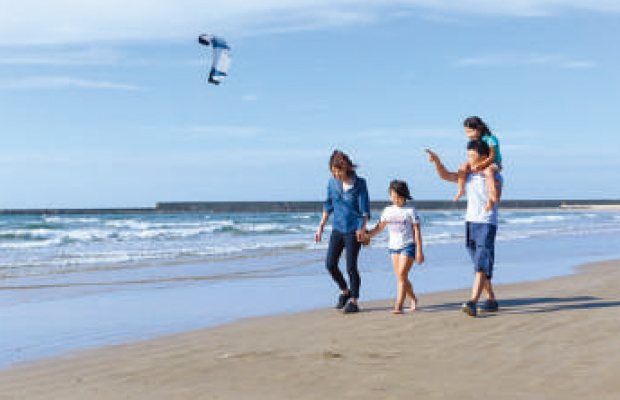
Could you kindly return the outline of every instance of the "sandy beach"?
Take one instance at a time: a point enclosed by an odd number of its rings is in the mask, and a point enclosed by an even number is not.
[[[220,326],[134,343],[78,352],[65,357],[22,364],[0,371],[0,399],[215,399],[381,399],[412,398],[437,399],[473,399],[483,397],[498,399],[617,399],[620,394],[620,382],[617,378],[620,368],[618,332],[620,325],[620,260],[581,267],[578,274],[539,281],[498,286],[501,308],[500,313],[468,317],[459,311],[459,304],[468,294],[468,289],[424,295],[419,312],[398,316],[390,315],[391,300],[365,303],[361,314],[345,316],[331,309],[248,319]]]

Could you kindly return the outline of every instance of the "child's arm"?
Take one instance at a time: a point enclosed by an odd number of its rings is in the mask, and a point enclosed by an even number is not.
[[[365,233],[365,238],[369,239],[373,237],[382,232],[387,224],[387,221],[379,221],[374,228],[369,231]]]
[[[423,252],[422,238],[421,234],[420,225],[419,223],[414,223],[413,226],[415,238],[416,248],[416,261],[419,265],[420,264],[424,263],[425,260]]]
[[[483,171],[485,169],[495,162],[496,156],[496,146],[491,146],[493,147],[489,147],[489,156],[482,161],[472,166],[472,169],[477,172]]]

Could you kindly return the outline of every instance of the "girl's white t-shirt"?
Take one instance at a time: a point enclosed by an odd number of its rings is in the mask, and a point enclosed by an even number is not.
[[[388,247],[392,250],[399,250],[411,244],[415,243],[413,224],[419,224],[419,217],[414,207],[412,206],[406,206],[400,207],[393,205],[385,208],[380,219],[381,222],[387,222],[387,224],[389,235],[389,242]]]

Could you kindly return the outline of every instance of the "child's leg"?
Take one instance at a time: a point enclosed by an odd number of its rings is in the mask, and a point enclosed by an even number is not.
[[[411,311],[415,311],[417,307],[417,298],[415,295],[411,281],[409,279],[409,273],[412,267],[415,260],[413,257],[405,257],[405,263],[403,273],[405,280],[405,290],[407,295],[411,300],[411,308],[410,306]]]
[[[404,302],[405,293],[403,289],[405,289],[401,286],[400,277],[400,254],[391,254],[395,275],[397,279],[397,295],[396,300],[395,307],[393,311],[394,314],[398,314],[402,313],[402,306]]]
[[[412,301],[412,305],[411,309],[415,311],[416,305],[416,299],[411,282],[409,280],[408,275],[412,267],[415,258],[402,255],[394,255],[393,258],[394,267],[398,282],[398,293],[395,306],[394,313],[401,313],[402,311],[406,296],[410,297]]]
[[[494,174],[495,187],[497,199],[498,203],[501,199],[502,191],[502,181],[498,178],[498,174],[499,174],[501,170],[500,169],[497,165],[493,165],[495,171]]]
[[[407,287],[406,291],[411,300],[411,305],[410,309],[413,313],[417,308],[417,304],[418,300],[413,290],[413,287],[410,281],[407,282]]]
[[[496,174],[498,170],[496,165],[491,165],[484,170],[483,173],[486,179],[486,184],[489,195],[488,201],[485,210],[490,211],[494,205],[498,203],[500,198],[501,192],[501,187],[497,178]]]
[[[471,169],[469,163],[464,163],[466,164],[462,164],[458,171],[458,191],[454,199],[452,200],[455,202],[457,201],[465,195],[465,185],[467,173],[469,173]]]

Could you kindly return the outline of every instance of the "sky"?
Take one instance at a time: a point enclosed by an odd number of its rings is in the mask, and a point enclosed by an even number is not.
[[[504,199],[620,199],[620,132],[617,119],[620,109],[620,0],[316,0],[214,0],[56,0],[52,2],[0,0],[0,208],[29,208],[150,207],[162,201],[274,201],[323,200],[329,178],[328,159],[334,149],[344,150],[358,166],[358,174],[367,178],[371,200],[387,200],[390,179],[407,180],[416,200],[445,200],[453,198],[457,186],[439,180],[423,150],[432,147],[452,171],[466,159],[463,119],[474,114],[484,119],[499,139],[504,167]],[[204,32],[224,37],[233,49],[229,75],[220,86],[206,83],[211,51],[196,40]]]

